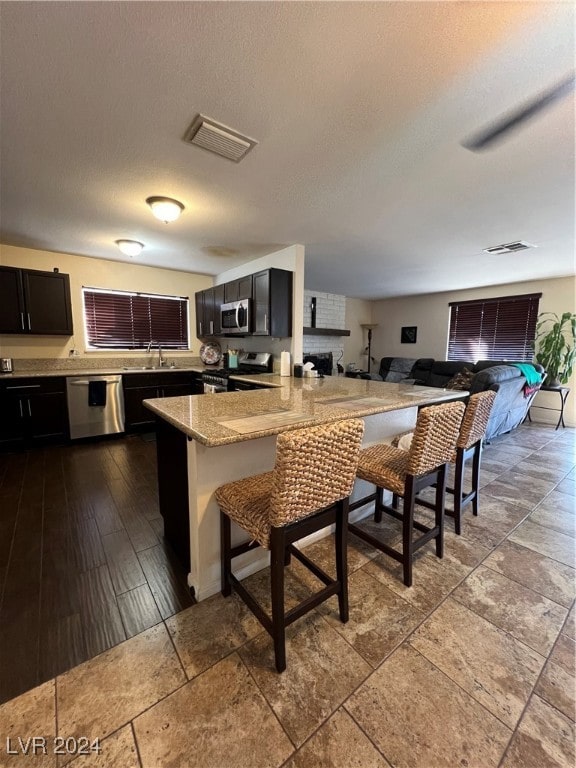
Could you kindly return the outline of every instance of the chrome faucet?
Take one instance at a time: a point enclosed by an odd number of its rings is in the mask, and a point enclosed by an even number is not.
[[[158,345],[158,367],[163,367],[165,361],[162,356],[162,351],[161,344],[154,340],[150,340],[148,344],[146,352],[150,355],[151,348],[153,344]]]

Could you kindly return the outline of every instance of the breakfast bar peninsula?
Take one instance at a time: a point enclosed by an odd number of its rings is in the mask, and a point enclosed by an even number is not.
[[[218,487],[233,480],[271,470],[274,466],[276,435],[287,430],[323,424],[347,418],[360,417],[365,421],[364,445],[391,440],[393,436],[414,426],[419,406],[461,398],[469,393],[463,392],[340,377],[301,379],[271,375],[254,376],[253,383],[261,388],[257,390],[146,400],[145,405],[156,415],[158,469],[160,508],[164,521],[166,538],[188,571],[188,584],[197,600],[202,600],[220,591],[220,547],[219,510],[213,494]],[[267,552],[256,548],[236,560],[240,579],[267,565]],[[352,499],[363,496],[374,490],[357,479]],[[233,534],[233,544],[242,541],[245,536],[238,528]],[[357,519],[368,513],[368,507],[356,511],[350,519]]]

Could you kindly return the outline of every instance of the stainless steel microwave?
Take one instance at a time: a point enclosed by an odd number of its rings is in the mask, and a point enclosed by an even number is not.
[[[251,332],[250,321],[251,299],[243,299],[241,300],[221,305],[221,330],[223,334],[246,334]]]

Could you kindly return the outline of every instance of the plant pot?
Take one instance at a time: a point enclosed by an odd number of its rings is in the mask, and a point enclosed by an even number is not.
[[[545,381],[545,386],[551,388],[557,388],[561,386],[561,381],[557,378],[547,377]]]

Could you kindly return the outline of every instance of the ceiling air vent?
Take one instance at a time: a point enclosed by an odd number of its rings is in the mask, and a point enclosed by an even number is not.
[[[258,142],[224,125],[202,115],[198,115],[194,120],[184,136],[184,142],[197,146],[235,162],[242,160],[246,155]]]
[[[482,250],[485,252],[494,255],[501,255],[538,247],[525,241],[517,241],[514,242],[484,249]]]

